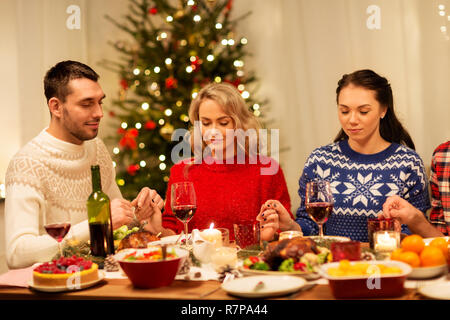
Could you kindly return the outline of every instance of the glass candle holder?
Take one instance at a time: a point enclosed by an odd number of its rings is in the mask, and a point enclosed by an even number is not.
[[[356,261],[361,260],[361,253],[360,242],[356,241],[346,241],[342,242],[331,242],[331,251],[333,262],[344,260]]]
[[[396,231],[378,231],[374,233],[373,237],[374,245],[374,249],[378,252],[389,253],[393,251],[399,247],[400,243],[400,232]]]
[[[236,266],[237,260],[237,248],[229,247],[221,247],[216,249],[214,253],[211,256],[211,262],[213,263],[215,270],[219,270],[224,267],[228,266],[232,267],[232,268]]]
[[[200,230],[200,233],[203,239],[210,242],[214,244],[215,248],[221,247],[223,245],[222,238],[222,233],[220,230],[212,228]]]
[[[374,233],[378,231],[400,231],[398,230],[397,229],[396,222],[394,219],[390,218],[381,218],[383,219],[375,218],[370,218],[372,219],[368,219],[368,234],[369,244],[371,249],[374,249]]]
[[[230,240],[229,229],[225,228],[216,228],[221,232],[222,236],[222,245],[225,246],[229,246],[230,244]]]
[[[286,239],[290,239],[298,237],[302,237],[303,235],[303,233],[299,231],[282,231],[284,232],[280,232],[279,237],[279,241]]]

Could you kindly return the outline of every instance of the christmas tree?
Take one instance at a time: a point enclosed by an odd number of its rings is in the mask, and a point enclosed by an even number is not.
[[[238,88],[251,111],[258,117],[262,117],[260,108],[265,102],[258,101],[253,95],[257,81],[253,73],[245,70],[244,58],[250,54],[246,50],[247,38],[238,36],[236,29],[238,22],[246,18],[249,12],[235,18],[231,18],[232,0],[130,0],[128,12],[121,23],[107,15],[108,20],[130,35],[131,41],[120,40],[110,44],[121,53],[121,62],[103,61],[103,65],[118,73],[120,84],[120,92],[109,113],[116,121],[112,121],[117,130],[115,135],[106,139],[107,144],[113,145],[114,162],[116,166],[117,182],[125,199],[132,199],[142,187],[147,186],[157,190],[164,198],[172,164],[171,150],[180,141],[172,141],[172,133],[179,128],[189,129],[190,125],[188,114],[188,109],[191,101],[202,87],[211,82],[229,82]]]

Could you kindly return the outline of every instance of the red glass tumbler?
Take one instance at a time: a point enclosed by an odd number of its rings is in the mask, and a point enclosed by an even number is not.
[[[344,260],[356,261],[361,260],[361,253],[360,242],[356,241],[345,241],[343,242],[335,242],[331,243],[331,251],[333,262]]]

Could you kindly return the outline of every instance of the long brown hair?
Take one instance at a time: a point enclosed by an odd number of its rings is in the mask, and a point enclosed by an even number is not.
[[[336,90],[336,100],[339,104],[339,95],[341,90],[345,87],[351,84],[371,90],[375,92],[375,98],[380,104],[382,106],[386,107],[387,111],[384,117],[380,121],[380,134],[382,138],[389,142],[393,142],[405,145],[414,150],[415,150],[415,146],[411,137],[398,119],[394,111],[394,107],[393,96],[391,86],[386,78],[379,75],[371,70],[366,69],[356,71],[350,74],[345,74],[338,82],[338,86]],[[341,127],[341,129],[333,141],[335,142],[348,139],[347,135]]]

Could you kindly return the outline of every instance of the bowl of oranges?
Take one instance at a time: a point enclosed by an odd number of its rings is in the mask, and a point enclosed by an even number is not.
[[[415,279],[421,279],[432,278],[440,275],[446,271],[449,258],[449,239],[445,237],[430,238],[424,239],[420,235],[414,234],[405,237],[401,242],[401,247],[392,252],[390,258],[391,260],[400,261],[408,264],[412,267],[412,271],[408,277]]]

